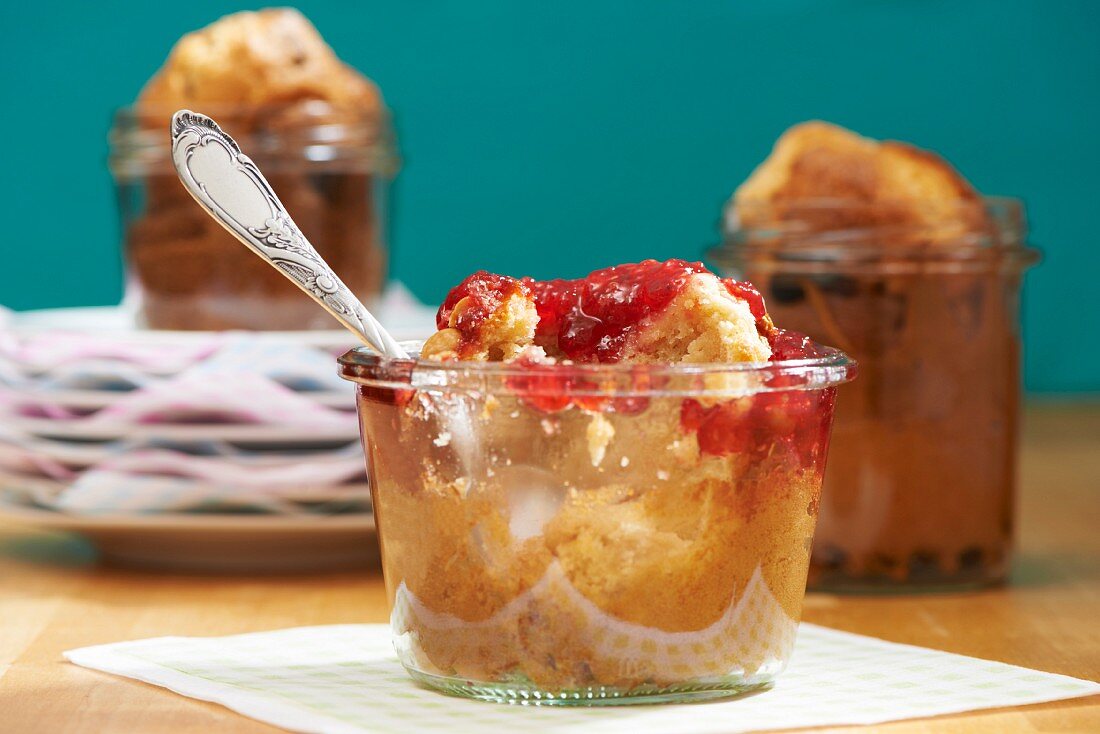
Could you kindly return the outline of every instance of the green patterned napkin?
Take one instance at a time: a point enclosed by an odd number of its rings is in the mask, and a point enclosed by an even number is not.
[[[216,702],[242,714],[289,730],[320,734],[450,732],[456,730],[509,733],[666,734],[672,732],[723,733],[848,724],[866,724],[997,707],[1022,705],[1100,693],[1100,684],[1019,667],[885,641],[804,624],[800,628],[792,663],[771,690],[730,700],[701,704],[575,709],[557,709],[500,705],[452,698],[414,686],[399,665],[391,647],[389,625],[342,625],[299,628],[215,638],[167,637],[82,648],[64,654],[76,664],[162,686],[186,696]]]

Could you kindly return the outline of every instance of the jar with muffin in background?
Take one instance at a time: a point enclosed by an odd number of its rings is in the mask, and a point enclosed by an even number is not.
[[[305,235],[353,291],[368,303],[380,294],[387,280],[386,227],[389,187],[398,167],[389,114],[373,82],[339,60],[306,18],[291,8],[233,14],[182,38],[132,106],[118,111],[110,135],[110,166],[116,182],[127,271],[126,299],[137,304],[139,323],[150,328],[181,330],[251,329],[256,330],[331,329],[331,320],[279,273],[248,251],[200,208],[179,183],[171,161],[169,121],[176,110],[187,108],[210,115],[250,153]]]
[[[1020,388],[1019,303],[1023,272],[1039,258],[1025,243],[1026,228],[1022,203],[1012,199],[984,198],[939,156],[903,143],[873,141],[821,122],[797,125],[780,138],[772,154],[735,193],[726,211],[724,244],[711,253],[723,269],[756,283],[776,321],[850,353],[860,363],[861,380],[841,388],[811,561],[810,588],[845,591],[953,589],[997,584],[1007,577],[1013,538]]]

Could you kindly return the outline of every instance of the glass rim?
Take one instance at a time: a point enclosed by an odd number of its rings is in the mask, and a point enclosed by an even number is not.
[[[417,356],[402,359],[386,357],[365,346],[353,348],[338,358],[341,377],[358,384],[385,389],[485,392],[490,394],[519,392],[523,395],[559,394],[582,397],[715,397],[745,396],[765,392],[826,389],[851,381],[859,371],[856,361],[838,349],[818,345],[825,354],[814,358],[768,362],[703,363],[587,363],[517,364],[513,362],[439,361],[422,359]],[[401,343],[411,355],[417,355],[422,341]]]
[[[338,106],[323,100],[303,100],[289,105],[202,105],[200,111],[213,117],[248,153],[268,166],[299,162],[369,172],[392,178],[401,166],[390,109],[382,104],[375,110]],[[170,106],[145,106],[135,103],[115,108],[112,113],[112,123],[108,132],[109,166],[115,175],[123,178],[144,174],[171,158],[170,121],[177,108]],[[268,128],[255,126],[254,121],[268,114],[282,124]],[[279,121],[278,115],[291,110],[295,118]]]
[[[1024,202],[1020,198],[1004,196],[986,196],[973,199],[955,198],[868,201],[844,197],[795,199],[779,202],[752,200],[727,203],[722,242],[706,253],[718,265],[737,267],[751,257],[756,264],[765,257],[776,265],[823,266],[840,261],[892,268],[901,271],[926,268],[950,270],[987,268],[992,264],[1004,264],[1023,269],[1041,259],[1041,252],[1025,243],[1026,221]],[[820,215],[869,212],[881,208],[887,211],[894,205],[947,207],[957,205],[960,211],[982,209],[989,217],[988,227],[958,230],[957,223],[870,221],[821,226],[813,217]],[[742,225],[734,207],[782,208],[784,217],[772,222]]]
[[[1028,246],[1000,249],[979,246],[907,245],[882,245],[871,243],[856,245],[841,243],[810,243],[744,246],[726,241],[706,251],[707,258],[721,268],[741,270],[750,260],[755,268],[765,264],[776,269],[790,267],[799,269],[868,268],[876,272],[894,272],[898,273],[925,272],[943,273],[1006,270],[1013,272],[1023,271],[1043,259],[1041,251]]]
[[[310,118],[323,119],[325,115],[339,114],[349,124],[369,123],[373,127],[384,129],[392,123],[392,113],[389,107],[382,102],[374,109],[334,104],[323,99],[303,99],[275,104],[236,104],[214,103],[190,106],[195,111],[209,116],[220,122],[219,116],[231,120],[236,117],[252,118],[258,116],[276,117],[282,113],[291,112],[306,119]],[[172,116],[183,107],[175,105],[133,103],[113,107],[110,118],[116,124],[121,121],[160,118],[164,120],[164,131],[169,129]]]

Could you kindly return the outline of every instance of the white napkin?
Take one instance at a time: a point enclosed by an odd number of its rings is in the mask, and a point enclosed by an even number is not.
[[[327,734],[478,731],[607,734],[730,733],[815,726],[877,723],[988,708],[1023,705],[1100,693],[1098,683],[802,624],[790,669],[781,675],[774,689],[736,699],[702,704],[563,709],[510,706],[457,699],[416,687],[406,675],[393,654],[388,625],[346,625],[307,627],[216,638],[168,637],[103,645],[68,651],[65,656],[76,664],[162,686],[189,697],[216,702],[245,715],[292,731]]]

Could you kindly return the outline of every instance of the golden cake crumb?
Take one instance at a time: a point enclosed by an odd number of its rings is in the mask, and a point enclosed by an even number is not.
[[[593,413],[586,429],[586,437],[591,461],[593,466],[599,466],[605,457],[608,445],[614,437],[615,433],[614,428],[608,419],[601,413]]]
[[[758,331],[756,320],[746,302],[731,295],[715,275],[699,274],[692,277],[684,288],[664,310],[642,324],[627,342],[623,354],[624,361],[642,363],[704,363],[763,362],[769,359],[771,351],[767,341]]]
[[[449,326],[436,332],[426,341],[421,350],[421,357],[428,359],[441,359],[454,358],[473,361],[502,361],[516,358],[534,343],[535,332],[539,316],[531,297],[522,293],[513,293],[504,298],[498,307],[477,323],[476,328],[464,335],[459,328],[462,314],[469,308],[469,298],[459,301],[449,319]]]

